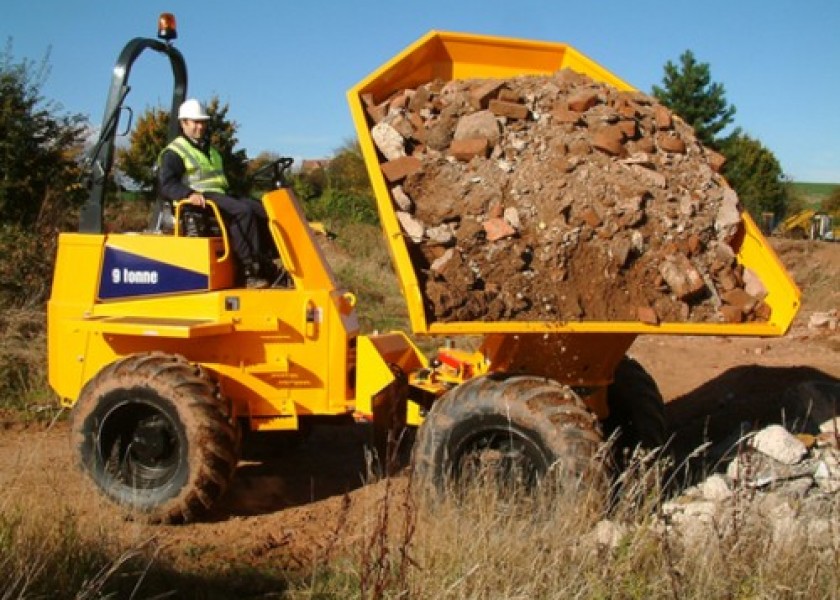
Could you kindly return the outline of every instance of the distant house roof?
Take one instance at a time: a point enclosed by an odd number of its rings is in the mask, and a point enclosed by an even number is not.
[[[325,169],[330,163],[331,159],[304,159],[301,164],[301,171],[305,173],[310,172],[321,169]]]

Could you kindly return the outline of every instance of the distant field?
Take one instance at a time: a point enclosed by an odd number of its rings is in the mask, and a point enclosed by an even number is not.
[[[803,195],[809,204],[819,204],[819,202],[830,195],[834,189],[840,187],[840,184],[834,183],[813,183],[795,182],[791,184],[795,190]]]

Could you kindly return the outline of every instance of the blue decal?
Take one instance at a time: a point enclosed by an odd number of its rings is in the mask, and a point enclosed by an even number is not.
[[[208,275],[116,249],[106,245],[99,289],[99,298],[106,299],[163,294],[193,290],[206,290],[209,286],[209,279]]]

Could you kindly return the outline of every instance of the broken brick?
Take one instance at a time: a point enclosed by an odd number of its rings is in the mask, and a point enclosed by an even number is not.
[[[491,100],[489,104],[489,109],[493,114],[514,119],[526,119],[529,113],[528,109],[524,104],[500,100]]]
[[[467,162],[478,156],[486,156],[488,148],[488,141],[484,138],[473,138],[471,139],[464,139],[454,140],[450,145],[447,154],[454,157],[459,160]]]
[[[381,170],[386,180],[391,183],[396,183],[403,180],[408,176],[416,172],[422,168],[422,163],[420,159],[414,156],[405,156],[392,160],[381,164]]]
[[[487,220],[482,224],[488,241],[494,241],[515,235],[516,231],[504,218],[492,218]]]

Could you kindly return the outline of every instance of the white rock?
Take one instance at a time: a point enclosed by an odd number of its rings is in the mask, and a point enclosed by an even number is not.
[[[430,266],[430,269],[435,272],[441,272],[446,264],[451,260],[455,252],[453,248],[449,248],[439,257],[432,262]]]
[[[398,185],[391,189],[393,201],[399,209],[405,212],[411,212],[413,208],[413,204],[410,197],[405,192],[402,187]]]
[[[719,233],[721,238],[727,241],[731,239],[737,232],[741,223],[741,217],[739,207],[738,197],[734,190],[727,188],[724,192],[722,201],[715,220],[715,230]]]
[[[405,141],[402,135],[393,127],[389,124],[383,121],[375,125],[371,130],[371,136],[376,146],[387,160],[393,160],[405,156]]]
[[[435,227],[429,228],[426,230],[425,234],[431,242],[444,245],[450,243],[454,238],[454,234],[450,225],[444,223]]]
[[[703,497],[707,500],[721,502],[731,497],[733,493],[730,488],[725,478],[719,474],[714,474],[701,483],[699,487]]]
[[[716,502],[708,501],[696,501],[683,504],[681,512],[674,513],[673,520],[677,523],[694,522],[698,522],[706,524],[712,523],[718,512],[719,507]]]
[[[767,289],[755,272],[748,268],[745,268],[743,272],[743,278],[745,286],[745,292],[757,299],[762,300],[767,296]]]
[[[505,221],[512,227],[517,230],[521,229],[521,224],[518,211],[515,207],[509,207],[504,210],[503,216]]]
[[[413,241],[416,243],[422,242],[425,228],[422,222],[407,212],[397,211],[397,217],[404,231],[409,237]]]
[[[591,538],[598,546],[613,549],[617,547],[626,533],[626,527],[606,519],[598,522],[591,533]]]
[[[826,420],[819,425],[819,429],[821,433],[835,433],[840,432],[840,417],[835,417],[832,419]]]
[[[798,439],[780,425],[770,425],[756,434],[750,442],[751,446],[763,454],[779,462],[789,465],[796,464],[807,454],[807,447]]]
[[[808,323],[808,329],[828,329],[833,331],[837,329],[838,319],[837,315],[829,312],[815,312],[810,315]]]
[[[831,494],[834,494],[840,491],[840,470],[836,466],[832,467],[827,461],[821,460],[818,464],[814,474],[814,480],[821,491]]]

